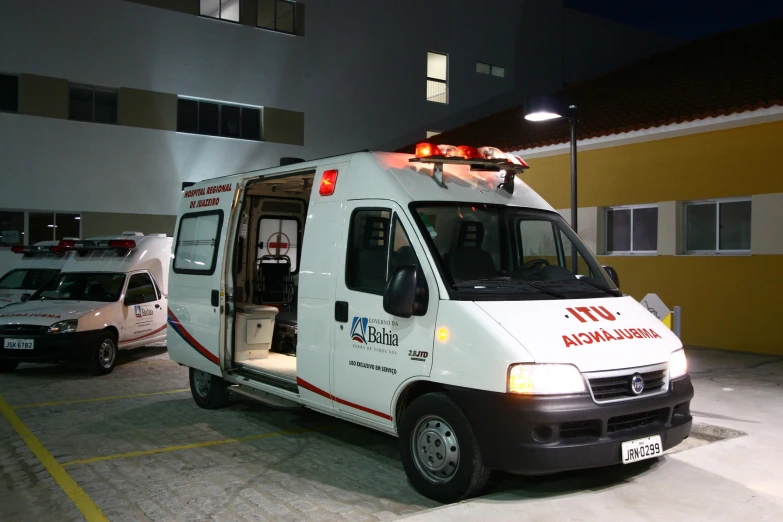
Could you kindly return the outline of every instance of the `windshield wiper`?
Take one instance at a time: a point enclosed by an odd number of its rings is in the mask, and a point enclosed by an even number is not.
[[[532,287],[537,289],[542,292],[553,296],[562,299],[566,297],[565,295],[561,293],[547,288],[536,283],[531,282],[527,281],[522,281]]]
[[[566,297],[562,293],[557,292],[527,281],[511,279],[509,276],[500,276],[500,277],[480,279],[465,281],[452,285],[456,288],[479,286],[483,283],[493,284],[494,283],[499,283],[503,285],[511,285],[513,286],[526,285],[542,293],[562,299]]]
[[[599,284],[592,281],[585,277],[583,278],[578,278],[574,280],[561,280],[556,282],[560,283],[564,283],[568,284],[574,282],[585,283],[589,285],[606,293],[615,297],[619,297],[623,295],[621,291],[612,289]]]

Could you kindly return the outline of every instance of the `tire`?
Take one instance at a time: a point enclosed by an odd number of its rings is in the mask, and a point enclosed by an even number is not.
[[[191,392],[194,400],[199,407],[206,409],[216,409],[224,407],[229,404],[230,393],[228,389],[230,384],[220,377],[211,374],[194,368],[190,368],[189,373],[189,377]]]
[[[113,332],[104,331],[99,341],[93,350],[89,363],[90,369],[92,374],[98,376],[105,375],[111,373],[116,365],[118,353],[118,348],[117,337]]]
[[[16,369],[20,362],[15,361],[5,360],[0,360],[0,373],[8,373],[12,372]]]
[[[483,464],[478,444],[468,419],[462,410],[443,391],[423,395],[414,400],[402,414],[399,427],[399,442],[403,466],[412,486],[425,497],[443,503],[457,502],[477,494],[483,489],[492,471]]]

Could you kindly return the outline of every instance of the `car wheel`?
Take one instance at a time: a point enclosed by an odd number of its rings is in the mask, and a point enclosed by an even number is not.
[[[0,373],[7,373],[11,372],[15,370],[19,364],[19,362],[15,361],[4,360],[0,360]]]
[[[111,373],[116,366],[118,350],[117,339],[116,335],[109,331],[104,331],[97,345],[94,349],[90,361],[90,368],[93,375],[105,375]]]
[[[211,374],[194,368],[190,368],[189,377],[191,392],[194,400],[199,407],[206,409],[215,409],[224,407],[228,404],[230,395],[228,383],[220,377]]]
[[[468,419],[462,410],[445,393],[437,392],[423,395],[414,400],[403,412],[399,426],[399,442],[403,466],[410,482],[416,490],[428,498],[443,503],[457,502],[480,492],[488,480],[491,471],[483,464],[478,444]]]

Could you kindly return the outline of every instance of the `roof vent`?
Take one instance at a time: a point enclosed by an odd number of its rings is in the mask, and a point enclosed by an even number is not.
[[[300,158],[288,157],[281,157],[280,160],[280,166],[285,166],[304,162],[305,160]]]
[[[146,237],[166,237],[168,236],[164,233],[154,233],[150,234],[147,234]]]
[[[143,236],[145,235],[141,232],[127,231],[123,231],[121,235],[124,236]]]

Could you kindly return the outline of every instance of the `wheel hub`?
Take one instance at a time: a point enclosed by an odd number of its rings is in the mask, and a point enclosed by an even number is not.
[[[113,342],[108,339],[104,339],[100,346],[98,355],[101,366],[105,368],[109,368],[112,364],[116,356],[115,349]]]
[[[454,431],[442,418],[435,416],[428,416],[421,419],[414,430],[411,445],[415,463],[420,473],[431,482],[438,483],[445,483],[451,480],[458,467],[460,454],[458,442]]]
[[[194,378],[196,389],[200,396],[206,397],[209,391],[211,381],[211,377],[209,373],[198,370],[194,371]]]

